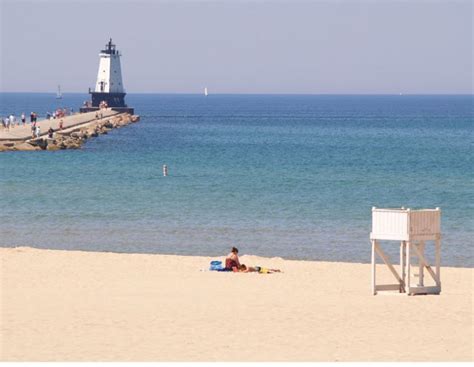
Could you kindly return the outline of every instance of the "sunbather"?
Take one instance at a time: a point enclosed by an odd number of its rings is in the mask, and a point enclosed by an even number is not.
[[[272,269],[258,266],[252,267],[251,266],[247,267],[245,264],[241,264],[239,268],[239,271],[242,272],[255,272],[268,274],[270,273],[281,272],[281,270],[279,269]]]
[[[227,257],[225,261],[225,269],[231,271],[235,268],[236,272],[240,267],[240,263],[238,255],[238,250],[236,247],[232,247],[231,252]]]

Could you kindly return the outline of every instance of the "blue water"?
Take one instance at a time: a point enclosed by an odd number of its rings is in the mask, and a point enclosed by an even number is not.
[[[226,254],[231,246],[237,246],[241,253],[283,258],[359,262],[370,262],[371,207],[442,208],[442,264],[473,267],[473,186],[472,157],[473,96],[347,96],[261,95],[127,95],[127,101],[141,117],[140,122],[88,141],[81,150],[46,152],[12,152],[0,154],[0,247],[23,245],[45,248],[144,253],[164,253],[217,256]],[[60,102],[52,94],[0,94],[0,115],[35,111],[42,115],[60,105],[77,109],[88,96],[80,94],[66,94]],[[162,177],[162,164],[169,166],[169,177]]]

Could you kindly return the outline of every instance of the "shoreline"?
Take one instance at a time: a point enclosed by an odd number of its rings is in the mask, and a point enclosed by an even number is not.
[[[45,251],[51,251],[87,253],[112,254],[121,255],[139,255],[164,256],[190,258],[200,258],[216,260],[222,260],[226,257],[222,255],[209,255],[183,254],[159,252],[128,252],[82,249],[69,249],[51,248],[22,245],[14,245],[10,246],[6,245],[0,245],[0,251],[3,249],[27,249]],[[259,259],[270,260],[274,259],[278,261],[301,262],[316,263],[364,265],[370,265],[371,262],[369,257],[366,262],[341,260],[334,260],[291,258],[280,256],[255,255],[242,253],[239,257],[255,259]],[[448,268],[459,269],[474,270],[474,266],[442,264],[442,269]]]
[[[370,295],[370,264],[322,262],[261,257],[250,255],[241,256],[241,263],[282,269],[283,273],[266,274],[207,272],[210,261],[226,257],[107,253],[15,247],[0,248],[1,274],[1,341],[0,359],[4,361],[452,361],[472,361],[472,321],[473,269],[441,267],[442,291],[440,295],[408,296],[390,292],[374,296]],[[380,271],[380,280],[391,280],[391,274]]]

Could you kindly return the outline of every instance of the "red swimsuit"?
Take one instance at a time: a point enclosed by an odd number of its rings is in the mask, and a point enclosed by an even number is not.
[[[225,268],[228,269],[232,270],[233,267],[238,267],[238,265],[236,261],[229,258],[227,258],[225,264]]]

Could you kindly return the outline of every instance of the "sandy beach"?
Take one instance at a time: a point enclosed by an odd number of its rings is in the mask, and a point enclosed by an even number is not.
[[[240,259],[246,264],[280,268],[284,273],[267,274],[207,272],[209,261],[222,258],[45,250],[20,247],[16,248],[0,248],[1,268],[0,289],[1,309],[0,360],[5,361],[473,361],[473,355],[473,268],[442,268],[442,294],[438,296],[411,296],[392,294],[372,296],[370,292],[370,265],[362,264],[298,261],[244,255]]]

